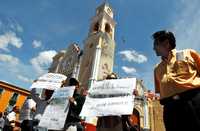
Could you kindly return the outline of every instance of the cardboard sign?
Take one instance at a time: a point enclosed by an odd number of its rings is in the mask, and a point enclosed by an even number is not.
[[[58,88],[60,88],[63,83],[62,82],[68,78],[64,75],[56,73],[48,73],[38,78],[36,82],[33,83],[30,88],[41,88],[45,89],[54,90]]]
[[[40,127],[44,127],[48,129],[55,130],[62,130],[64,127],[65,121],[68,113],[69,107],[69,100],[68,98],[73,96],[74,90],[75,90],[75,86],[71,86],[69,87],[65,87],[55,90],[54,95],[53,93],[52,99],[50,103],[46,108],[44,114],[43,114],[39,124]]]
[[[90,117],[99,116],[104,116],[119,115],[123,115],[132,114],[133,109],[134,105],[134,99],[133,90],[135,89],[136,85],[136,78],[130,78],[126,79],[117,79],[100,81],[95,83],[94,84],[89,91],[89,95],[86,98],[86,100],[81,112],[80,116]]]

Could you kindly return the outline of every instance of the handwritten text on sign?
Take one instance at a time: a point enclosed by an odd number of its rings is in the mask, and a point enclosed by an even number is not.
[[[69,102],[68,98],[73,96],[74,91],[75,87],[73,86],[69,86],[71,87],[64,87],[56,90],[53,95],[52,97],[52,101],[51,101],[50,105],[47,106],[43,115],[40,121],[39,126],[48,128],[49,129],[55,130],[59,130],[63,129],[66,118],[68,113],[69,107]]]
[[[64,75],[56,73],[48,73],[38,78],[37,81],[32,84],[30,88],[40,88],[54,90],[60,87],[61,87],[62,83],[63,84],[62,82],[68,78]]]
[[[102,116],[115,115],[119,115],[132,114],[133,109],[134,105],[134,99],[133,90],[135,89],[136,85],[136,79],[134,78],[126,78],[128,79],[124,79],[106,80],[102,81],[94,83],[94,84],[89,91],[89,95],[86,98],[86,100],[80,115],[89,117],[90,116]]]

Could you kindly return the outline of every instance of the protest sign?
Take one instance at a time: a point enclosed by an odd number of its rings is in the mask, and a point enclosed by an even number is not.
[[[132,94],[133,92],[134,87],[135,89],[136,83],[136,79],[134,78],[128,78],[126,79],[118,79],[108,80],[98,81],[93,84],[89,91],[90,94],[95,95],[103,95],[120,94]]]
[[[102,116],[119,115],[123,115],[132,114],[133,109],[134,105],[134,99],[133,90],[135,89],[136,85],[136,79],[134,78],[128,78],[126,79],[119,79],[107,80],[96,82],[94,84],[89,91],[89,95],[86,98],[86,100],[81,112],[80,116],[92,117],[97,116]]]
[[[48,73],[38,78],[37,81],[32,84],[30,88],[41,88],[45,89],[54,90],[58,88],[63,84],[62,82],[68,78],[64,75],[56,73]]]
[[[53,130],[62,130],[64,127],[65,121],[68,113],[69,107],[69,102],[68,98],[73,96],[74,90],[75,90],[75,86],[71,86],[69,87],[65,87],[55,90],[54,95],[53,93],[52,99],[50,103],[46,108],[44,114],[43,114],[39,124],[40,127],[44,127]]]

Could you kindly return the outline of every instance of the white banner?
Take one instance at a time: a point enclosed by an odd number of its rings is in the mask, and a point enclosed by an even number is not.
[[[104,95],[121,94],[132,94],[133,92],[134,87],[135,89],[136,83],[136,78],[128,78],[126,79],[118,79],[106,80],[95,82],[92,86],[92,87],[89,91],[90,94],[95,95]]]
[[[69,100],[68,98],[73,96],[74,90],[75,90],[75,86],[71,86],[69,87],[65,87],[55,90],[54,95],[53,93],[52,99],[50,103],[46,108],[44,113],[40,121],[39,125],[40,127],[44,127],[53,130],[62,130],[64,127],[65,121],[68,113],[69,107]]]
[[[37,81],[32,84],[30,88],[42,88],[46,89],[53,90],[57,89],[61,87],[63,81],[67,79],[68,78],[64,75],[56,73],[48,73],[38,78]]]
[[[136,78],[128,78],[126,79],[119,79],[107,80],[96,82],[94,84],[89,91],[89,95],[86,98],[86,100],[82,109],[80,116],[92,117],[97,116],[104,116],[117,115],[121,115],[132,114],[133,109],[134,105],[134,97],[133,92],[136,87]]]

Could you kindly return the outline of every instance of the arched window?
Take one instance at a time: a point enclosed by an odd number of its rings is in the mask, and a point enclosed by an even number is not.
[[[107,23],[106,22],[105,28],[105,32],[110,33],[111,32],[111,28],[109,24]]]
[[[111,26],[107,23],[105,25],[105,32],[109,34],[108,35],[112,38],[112,30]]]
[[[99,30],[99,23],[97,22],[94,26],[93,31],[98,32]]]

